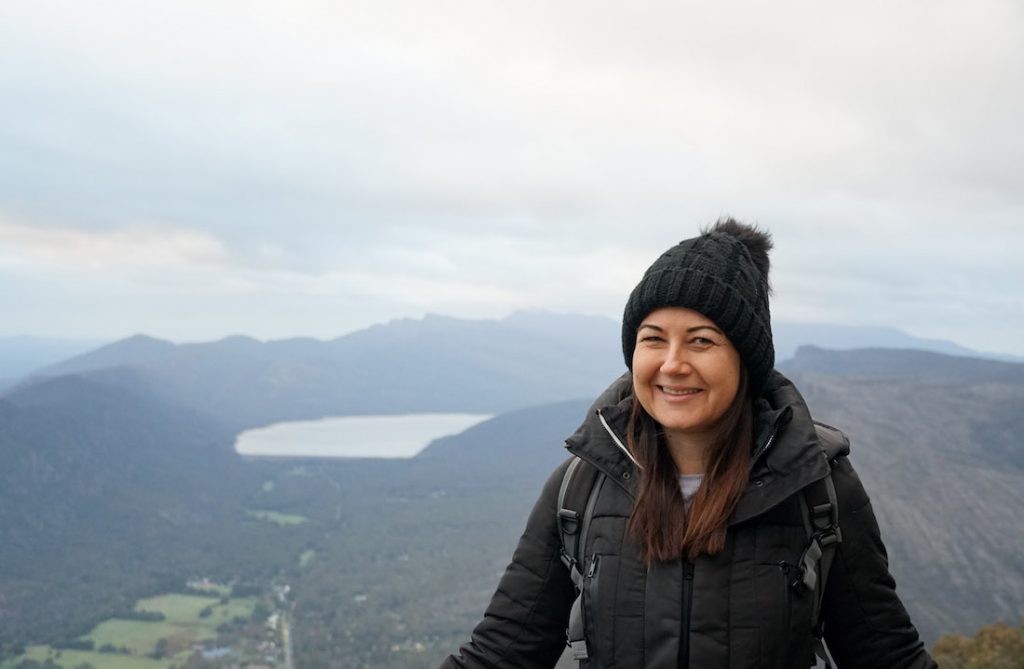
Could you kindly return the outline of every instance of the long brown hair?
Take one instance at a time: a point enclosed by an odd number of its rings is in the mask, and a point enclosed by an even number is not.
[[[753,402],[749,395],[746,370],[741,368],[737,395],[715,426],[708,465],[700,486],[687,508],[680,489],[676,466],[669,452],[662,428],[643,408],[634,395],[627,431],[627,446],[639,465],[640,477],[637,496],[628,525],[629,532],[640,543],[648,563],[654,560],[670,560],[682,556],[692,560],[702,554],[716,554],[724,550],[728,520],[748,482],[753,432]]]

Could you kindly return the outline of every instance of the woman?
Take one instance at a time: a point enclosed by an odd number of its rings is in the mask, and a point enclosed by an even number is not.
[[[577,562],[581,599],[573,616],[586,641],[575,644],[583,667],[657,669],[792,668],[813,666],[819,630],[840,669],[935,668],[897,595],[868,497],[845,456],[829,460],[823,441],[846,442],[839,432],[814,423],[796,387],[775,370],[768,296],[770,236],[761,230],[727,219],[668,250],[649,268],[625,305],[622,329],[623,353],[630,372],[605,392],[579,430],[567,440],[569,451],[600,473]],[[551,668],[564,650],[567,623],[577,595],[570,572],[560,559],[559,498],[569,461],[553,473],[534,508],[513,559],[471,641],[443,663],[442,668]],[[837,506],[840,542],[826,550],[830,567],[822,590],[803,577],[826,563],[809,550],[807,493],[826,482],[833,487],[835,504],[811,505],[826,515]]]

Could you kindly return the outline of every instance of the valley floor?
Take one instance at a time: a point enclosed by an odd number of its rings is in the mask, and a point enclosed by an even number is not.
[[[23,654],[0,664],[0,669],[85,669],[213,669],[223,667],[259,667],[263,669],[290,669],[290,633],[284,598],[279,588],[271,597],[229,597],[227,587],[210,584],[209,594],[187,594],[171,593],[139,600],[135,607],[140,619],[111,618],[98,625],[88,634],[75,641],[78,648],[57,648],[43,645],[29,646]]]

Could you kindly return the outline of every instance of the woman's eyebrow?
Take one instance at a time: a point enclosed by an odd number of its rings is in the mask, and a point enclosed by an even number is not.
[[[708,329],[721,335],[725,334],[721,330],[714,326],[710,325],[699,325],[687,329],[686,332],[691,333],[704,329]],[[662,327],[654,324],[642,324],[638,329],[638,331],[647,328],[661,332],[665,331]]]
[[[722,331],[715,327],[710,325],[700,325],[687,329],[687,333],[691,333],[703,329],[709,329],[721,335],[724,334]]]

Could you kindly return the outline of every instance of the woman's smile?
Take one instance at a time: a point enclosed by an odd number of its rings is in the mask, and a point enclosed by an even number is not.
[[[702,389],[696,388],[681,388],[664,385],[658,385],[657,388],[666,396],[669,401],[689,400],[702,391]]]

